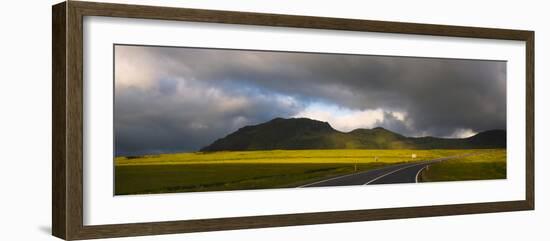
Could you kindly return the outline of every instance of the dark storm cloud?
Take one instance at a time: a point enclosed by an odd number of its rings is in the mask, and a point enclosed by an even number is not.
[[[116,89],[115,104],[115,136],[117,155],[156,153],[196,150],[210,143],[214,140],[224,136],[246,125],[259,123],[280,116],[293,116],[299,109],[298,103],[289,102],[279,96],[261,94],[254,91],[240,90],[221,87],[213,88],[200,83],[196,83],[179,80],[169,81],[157,81],[157,86],[146,90],[134,87]],[[224,88],[224,92],[219,91]]]
[[[444,59],[274,52],[178,48],[116,46],[116,103],[115,107],[116,143],[118,153],[156,152],[195,150],[247,124],[254,124],[278,117],[288,117],[310,113],[307,117],[324,116],[314,111],[307,112],[309,106],[321,103],[328,106],[336,106],[348,112],[366,113],[377,112],[379,117],[366,118],[362,127],[382,126],[405,135],[419,136],[423,135],[452,136],[461,130],[480,131],[506,128],[506,62]]]

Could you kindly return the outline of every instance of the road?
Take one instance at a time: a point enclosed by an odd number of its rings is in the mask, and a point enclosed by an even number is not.
[[[301,186],[299,187],[320,187],[337,186],[360,185],[386,184],[405,183],[414,183],[418,182],[418,175],[423,169],[432,164],[446,160],[466,156],[462,155],[429,160],[425,161],[411,162],[403,164],[392,165],[377,169],[349,174],[315,182]]]

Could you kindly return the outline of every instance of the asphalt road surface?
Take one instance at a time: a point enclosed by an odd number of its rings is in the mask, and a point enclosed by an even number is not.
[[[432,164],[450,159],[456,158],[459,156],[452,156],[454,157],[449,157],[424,161],[393,165],[377,169],[349,174],[307,184],[299,187],[319,187],[338,186],[361,185],[383,184],[406,183],[416,183],[419,173],[426,167]]]

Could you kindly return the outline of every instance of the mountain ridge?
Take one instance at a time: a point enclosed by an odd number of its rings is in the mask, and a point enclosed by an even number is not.
[[[382,127],[378,127],[370,129],[359,128],[348,132],[341,132],[331,127],[330,123],[306,118],[276,118],[269,121],[255,125],[245,126],[230,134],[200,149],[201,152],[224,151],[275,150],[273,149],[291,150],[314,149],[471,149],[506,148],[506,130],[488,130],[467,138],[441,138],[428,136],[424,137],[409,137],[393,132]]]

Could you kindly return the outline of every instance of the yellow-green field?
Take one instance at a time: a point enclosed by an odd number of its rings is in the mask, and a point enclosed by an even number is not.
[[[480,180],[501,179],[506,179],[506,149],[500,149],[489,152],[471,156],[462,157],[435,164],[434,164],[423,170],[419,178],[421,182],[449,181]]]
[[[294,187],[328,178],[358,171],[363,171],[399,163],[434,159],[443,157],[458,156],[470,153],[485,153],[500,160],[502,155],[494,153],[504,153],[504,174],[505,172],[505,150],[476,150],[286,150],[215,152],[209,153],[185,153],[154,155],[135,157],[116,157],[115,162],[115,195],[158,193],[258,189]],[[441,171],[432,172],[433,168],[426,172],[425,181],[436,180],[441,175]],[[472,163],[478,163],[475,155],[464,159],[473,160],[468,162],[462,161],[462,168]],[[481,173],[485,169],[493,166],[475,165]],[[414,153],[417,158],[411,158]]]

